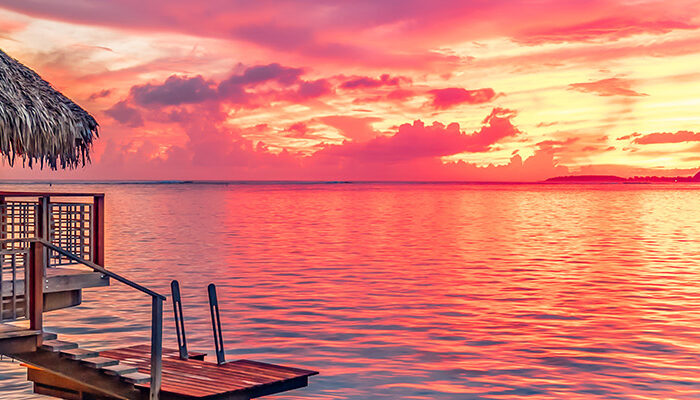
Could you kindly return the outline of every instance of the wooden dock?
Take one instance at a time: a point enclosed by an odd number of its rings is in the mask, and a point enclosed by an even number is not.
[[[148,399],[150,385],[150,349],[146,344],[112,350],[102,351],[97,355],[81,349],[64,349],[60,357],[51,360],[47,354],[39,357],[18,355],[28,364],[28,379],[34,382],[36,393],[72,400],[97,398],[102,399]],[[189,353],[190,359],[180,360],[178,350],[165,348],[163,352],[163,366],[160,399],[165,400],[203,399],[214,400],[246,400],[308,386],[308,378],[319,372],[247,360],[238,360],[219,365],[215,363],[204,361],[204,353]],[[110,386],[103,383],[97,383],[98,379],[119,381],[123,387],[110,391],[100,389]],[[47,369],[41,364],[52,364],[52,370]],[[108,376],[101,377],[97,375],[98,371]],[[86,384],[85,378],[89,379],[93,384]],[[62,371],[59,375],[56,370]]]
[[[238,360],[219,365],[215,363],[194,359],[180,360],[177,350],[164,349],[161,394],[161,399],[198,399],[202,398],[213,399],[249,399],[308,386],[308,377],[319,374],[319,372],[247,360]],[[136,366],[141,373],[150,374],[150,350],[148,346],[142,345],[101,352],[100,356],[121,361],[120,364]],[[146,391],[149,384],[142,383],[135,385]]]

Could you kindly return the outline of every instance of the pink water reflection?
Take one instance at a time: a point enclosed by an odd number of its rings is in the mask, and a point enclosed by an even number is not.
[[[322,371],[309,387],[275,399],[620,399],[696,398],[700,393],[700,244],[700,210],[696,206],[700,192],[693,186],[630,186],[384,185],[185,185],[71,186],[58,189],[106,191],[107,195],[107,260],[112,269],[167,293],[170,279],[181,280],[191,349],[212,350],[205,287],[210,282],[218,283],[229,358],[246,358],[303,366]],[[116,284],[108,290],[89,290],[81,308],[49,314],[47,324],[59,327],[72,320],[73,329],[60,330],[61,336],[98,349],[147,342],[150,306],[147,299]],[[166,320],[168,345],[175,346],[171,319]]]

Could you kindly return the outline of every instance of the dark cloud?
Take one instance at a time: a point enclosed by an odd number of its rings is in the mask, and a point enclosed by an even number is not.
[[[97,100],[98,99],[107,97],[111,95],[112,91],[111,89],[107,89],[96,92],[92,94],[88,97],[88,100],[93,101]]]
[[[308,99],[315,98],[332,93],[331,85],[327,80],[323,79],[312,81],[307,81],[300,83],[299,88],[297,91],[298,97],[302,99]]]
[[[276,63],[265,65],[260,65],[247,68],[242,74],[235,74],[220,83],[220,85],[230,85],[251,86],[269,81],[275,81],[287,86],[298,82],[303,73],[303,69],[297,68],[286,67]]]
[[[141,127],[144,123],[143,118],[139,110],[135,108],[128,105],[126,101],[121,101],[105,111],[105,115],[106,114],[114,119],[120,123],[130,127]]]
[[[133,86],[130,91],[131,96],[135,102],[143,106],[156,105],[174,105],[198,103],[218,98],[218,94],[213,86],[213,82],[205,80],[202,76],[190,77],[192,78],[172,75],[162,84],[156,85],[152,84],[148,84]]]

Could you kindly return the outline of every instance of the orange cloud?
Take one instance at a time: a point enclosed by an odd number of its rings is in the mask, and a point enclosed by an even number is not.
[[[700,132],[683,131],[679,131],[674,133],[668,132],[661,132],[648,134],[640,136],[634,139],[632,143],[641,144],[661,144],[670,143],[693,142],[700,142]]]
[[[628,80],[620,78],[609,78],[592,82],[580,83],[575,83],[568,85],[569,89],[587,93],[593,93],[602,96],[647,96],[647,94],[637,92],[632,89],[632,82]]]

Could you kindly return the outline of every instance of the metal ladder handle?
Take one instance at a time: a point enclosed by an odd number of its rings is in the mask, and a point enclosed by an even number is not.
[[[226,363],[225,357],[223,340],[219,308],[216,290],[216,287],[213,283],[208,286],[208,293],[214,340],[217,362],[220,365]]]
[[[184,314],[183,314],[181,297],[179,283],[176,279],[171,282],[171,288],[173,303],[174,320],[175,322],[179,353],[180,359],[185,360],[189,358],[187,347],[186,332],[184,322]]]

